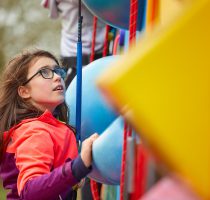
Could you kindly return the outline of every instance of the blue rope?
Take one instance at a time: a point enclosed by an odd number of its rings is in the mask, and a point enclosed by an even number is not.
[[[77,76],[76,93],[76,131],[77,141],[80,141],[81,137],[81,114],[82,96],[82,61],[81,57],[82,53],[82,42],[78,42],[77,45]]]
[[[80,141],[81,139],[81,114],[82,96],[82,41],[81,37],[82,29],[82,22],[83,18],[81,15],[81,0],[79,0],[79,8],[78,25],[78,34],[77,51],[77,67],[76,65],[77,72],[76,97],[76,135],[77,141]]]

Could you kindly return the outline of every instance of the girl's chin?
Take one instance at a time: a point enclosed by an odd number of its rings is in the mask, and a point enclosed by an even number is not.
[[[65,99],[63,98],[60,100],[59,100],[56,107],[62,104],[63,102],[64,104]]]

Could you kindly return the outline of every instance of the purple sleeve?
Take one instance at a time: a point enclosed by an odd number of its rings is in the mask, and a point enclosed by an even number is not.
[[[86,168],[80,156],[78,156],[75,160],[66,162],[63,166],[56,168],[51,172],[32,179],[28,181],[27,182],[24,187],[20,194],[21,198],[21,199],[28,200],[32,200],[43,199],[41,200],[50,199],[57,199],[60,194],[64,193],[77,183],[88,174],[91,170],[90,168]]]

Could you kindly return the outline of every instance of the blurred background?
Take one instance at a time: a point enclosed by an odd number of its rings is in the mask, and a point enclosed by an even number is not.
[[[1,0],[0,3],[0,66],[0,74],[3,67],[9,59],[19,52],[24,49],[36,47],[51,51],[53,53],[57,56],[59,56],[60,34],[60,20],[53,20],[49,19],[48,14],[48,10],[43,8],[41,5],[41,1],[9,0]],[[2,188],[2,184],[0,180],[0,200],[6,200],[5,192]]]
[[[0,65],[0,70],[4,66],[5,62],[23,49],[34,47],[41,48],[47,50],[49,50],[57,56],[59,56],[59,52],[60,28],[60,24],[59,20],[53,20],[49,19],[48,14],[49,11],[41,6],[41,1],[7,0],[1,0],[0,3]]]

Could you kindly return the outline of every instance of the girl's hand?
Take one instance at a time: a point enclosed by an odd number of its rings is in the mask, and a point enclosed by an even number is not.
[[[85,178],[82,178],[84,179],[80,179],[82,180],[77,184],[72,187],[73,190],[77,190],[79,188],[83,187],[85,183]]]
[[[81,180],[78,184],[78,188],[80,188],[84,186],[85,182],[85,178],[81,179]]]
[[[93,142],[100,136],[96,133],[92,135],[89,138],[85,139],[82,143],[81,154],[81,158],[83,162],[86,167],[90,167],[92,162],[92,146]]]

